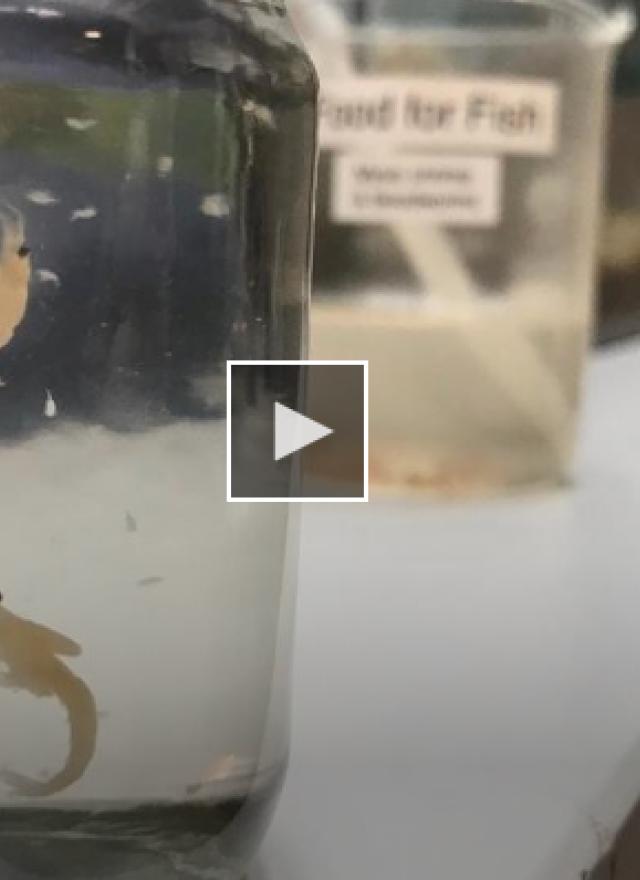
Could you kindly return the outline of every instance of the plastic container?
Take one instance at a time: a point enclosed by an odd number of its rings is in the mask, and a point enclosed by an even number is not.
[[[600,205],[606,97],[615,49],[628,33],[633,19],[628,11],[605,11],[583,2],[511,2],[507,0],[469,0],[421,5],[405,2],[372,5],[369,23],[350,25],[335,7],[316,3],[314,13],[300,9],[300,24],[320,72],[322,92],[320,135],[322,151],[311,343],[315,358],[369,358],[371,369],[371,479],[381,488],[454,493],[482,492],[563,481],[570,472],[587,347],[592,331],[596,245]]]
[[[247,4],[238,0],[110,2],[51,0],[44,5],[18,2],[0,7],[0,464],[3,565],[0,612],[0,873],[5,878],[233,878],[242,876],[268,822],[283,777],[288,749],[288,668],[294,581],[287,567],[297,536],[288,506],[226,504],[225,370],[227,358],[300,358],[306,333],[316,114],[316,77],[278,1]]]

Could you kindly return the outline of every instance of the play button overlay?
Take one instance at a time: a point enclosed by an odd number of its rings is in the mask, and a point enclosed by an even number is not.
[[[319,501],[364,502],[368,496],[368,365],[361,361],[229,361],[227,369],[227,500],[233,502],[306,502]]]
[[[275,403],[274,458],[279,461],[333,434],[333,430],[279,403]]]

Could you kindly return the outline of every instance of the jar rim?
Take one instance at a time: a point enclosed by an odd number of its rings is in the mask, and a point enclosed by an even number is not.
[[[564,42],[615,47],[623,43],[632,33],[636,25],[636,14],[628,3],[619,3],[608,10],[583,0],[465,0],[477,10],[483,2],[490,3],[495,7],[504,6],[527,8],[563,17],[563,26],[552,23],[546,25],[512,24],[497,26],[490,24],[458,24],[454,22],[436,25],[423,23],[413,20],[407,23],[389,22],[376,22],[350,26],[350,43],[368,43],[384,38],[400,38],[406,42],[463,45],[486,44],[495,45],[517,43]]]

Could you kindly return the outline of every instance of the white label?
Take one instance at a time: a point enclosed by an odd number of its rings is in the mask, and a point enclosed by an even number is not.
[[[365,145],[371,148],[395,146],[444,149],[450,148],[536,155],[549,155],[555,151],[558,139],[560,95],[559,87],[551,81],[460,78],[423,78],[419,79],[360,77],[323,81],[320,105],[320,144],[327,149],[340,149]]]
[[[363,154],[336,156],[333,165],[333,192],[331,212],[333,221],[345,223],[376,223],[411,222],[455,226],[461,225],[483,227],[496,226],[500,218],[501,190],[501,160],[496,157],[483,157],[391,154],[374,156]]]

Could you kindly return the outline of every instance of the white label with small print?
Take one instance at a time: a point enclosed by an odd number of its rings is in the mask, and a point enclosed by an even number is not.
[[[390,154],[369,155],[361,154],[335,156],[333,163],[333,177],[331,219],[339,223],[425,223],[445,226],[492,227],[499,223],[501,210],[502,161],[497,157],[485,157]]]
[[[323,82],[320,103],[320,144],[325,149],[412,147],[482,151],[527,155],[551,155],[557,149],[561,99],[559,86],[551,81],[461,77],[401,78],[379,77],[347,77]]]

